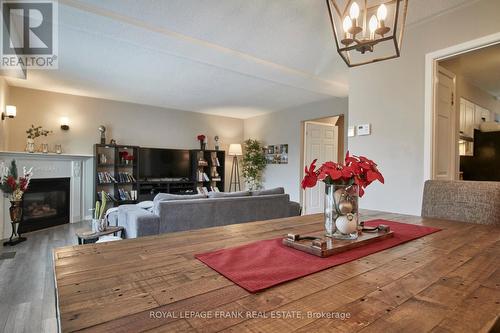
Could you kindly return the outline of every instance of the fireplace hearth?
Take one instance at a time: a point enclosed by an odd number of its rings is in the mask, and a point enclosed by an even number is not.
[[[24,194],[23,201],[23,218],[19,226],[18,233],[24,233],[42,229],[63,224],[70,222],[70,178],[48,178],[46,179],[32,179],[28,191]]]

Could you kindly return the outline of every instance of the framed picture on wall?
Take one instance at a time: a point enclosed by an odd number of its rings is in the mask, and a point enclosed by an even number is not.
[[[277,145],[271,145],[264,147],[264,152],[267,164],[288,164],[288,144],[279,144]]]

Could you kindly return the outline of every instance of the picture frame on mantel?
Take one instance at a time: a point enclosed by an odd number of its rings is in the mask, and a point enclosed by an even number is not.
[[[269,145],[264,147],[263,150],[267,164],[288,164],[288,144],[278,144],[276,145]]]

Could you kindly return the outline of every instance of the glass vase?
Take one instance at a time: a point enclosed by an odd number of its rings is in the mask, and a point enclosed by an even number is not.
[[[26,151],[29,153],[34,153],[35,151],[35,144],[34,139],[27,139],[26,147]]]
[[[91,224],[91,226],[92,232],[96,233],[105,231],[107,228],[107,226],[106,219],[92,219]]]
[[[340,239],[357,239],[358,235],[358,228],[359,218],[358,209],[359,189],[356,184],[348,185],[337,185],[325,184],[325,191],[324,213],[325,225],[325,236]]]

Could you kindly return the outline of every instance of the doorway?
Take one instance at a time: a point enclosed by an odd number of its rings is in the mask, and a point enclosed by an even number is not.
[[[500,61],[500,42],[453,55],[435,61],[437,69],[434,80],[433,140],[432,151],[432,179],[455,180],[500,181],[500,122]]]
[[[318,166],[327,161],[337,162],[343,158],[344,150],[344,117],[342,115],[309,120],[303,122],[303,150],[302,177],[304,168],[309,165],[314,159],[318,159],[316,165]],[[324,204],[323,199],[324,185],[321,181],[317,186],[302,191],[302,196],[303,214],[306,215],[318,213],[322,213]]]

